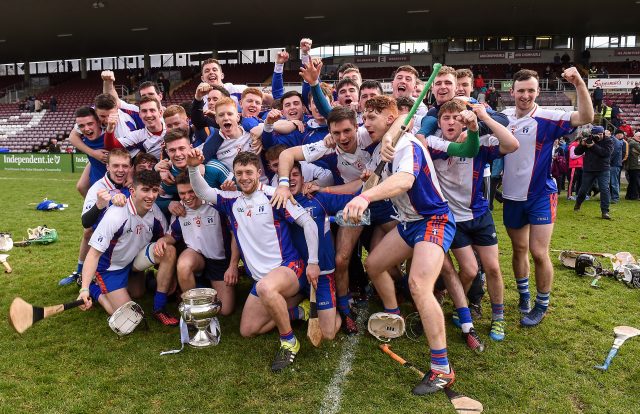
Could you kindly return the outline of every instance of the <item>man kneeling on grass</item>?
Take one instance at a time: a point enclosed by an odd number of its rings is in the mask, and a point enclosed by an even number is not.
[[[294,205],[289,201],[284,208],[276,209],[269,202],[275,189],[259,184],[261,173],[259,156],[249,152],[240,152],[233,161],[233,171],[240,191],[222,191],[208,186],[198,168],[205,158],[200,150],[192,148],[187,159],[191,184],[197,196],[214,205],[216,209],[228,216],[248,269],[256,282],[244,306],[240,324],[240,334],[246,338],[269,332],[276,326],[280,334],[280,346],[272,365],[272,371],[277,372],[291,364],[300,348],[300,343],[293,334],[289,317],[288,307],[297,305],[301,299],[299,293],[309,282],[316,288],[320,272],[318,256],[318,229],[314,221],[302,207]],[[304,264],[293,244],[287,222],[294,222],[304,229],[308,254],[306,277]]]
[[[80,308],[86,310],[92,307],[92,299],[97,301],[109,315],[134,297],[141,296],[144,291],[144,274],[129,277],[134,260],[140,251],[146,248],[150,242],[163,236],[168,226],[165,218],[154,203],[158,195],[160,186],[160,175],[154,171],[143,171],[134,175],[130,195],[125,206],[110,206],[95,230],[89,242],[90,249],[86,257],[82,273],[82,286],[78,298],[85,302]],[[180,321],[166,312],[167,293],[175,282],[174,273],[176,258],[175,247],[167,246],[164,252],[154,251],[155,260],[158,265],[157,288],[154,300],[154,317],[163,324],[174,326]]]

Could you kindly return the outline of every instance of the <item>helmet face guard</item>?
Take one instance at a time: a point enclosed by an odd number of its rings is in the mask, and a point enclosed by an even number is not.
[[[589,276],[594,277],[603,270],[599,262],[592,255],[586,254],[580,254],[575,261],[575,270],[577,275],[582,276]]]

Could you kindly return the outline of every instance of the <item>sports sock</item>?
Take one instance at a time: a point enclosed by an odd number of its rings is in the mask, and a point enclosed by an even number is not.
[[[155,293],[154,300],[154,304],[153,308],[154,312],[156,312],[160,310],[166,306],[167,300],[167,294],[162,292],[156,291]]]
[[[431,363],[430,368],[434,371],[445,372],[443,373],[447,374],[451,373],[447,353],[447,347],[439,350],[431,349]]]
[[[525,277],[521,278],[516,278],[517,287],[520,297],[521,300],[526,301],[530,300],[529,285],[529,281],[528,277]]]
[[[492,320],[500,320],[504,319],[504,304],[500,303],[501,304],[496,304],[492,303],[491,305],[492,311]]]
[[[548,308],[550,296],[550,292],[545,293],[537,290],[537,294],[535,302],[535,307],[543,311],[544,312],[546,312]]]
[[[298,320],[303,320],[305,317],[305,312],[303,308],[299,306],[298,306],[293,307],[288,309],[289,314],[289,318],[291,321]]]
[[[296,340],[295,336],[292,330],[290,330],[290,331],[284,334],[280,334],[280,341],[289,343],[291,345],[295,345],[296,341]]]
[[[338,296],[337,299],[338,311],[342,314],[346,316],[350,315],[350,308],[349,303],[351,299],[351,295],[352,294],[348,293],[346,295],[342,296]]]
[[[468,307],[461,307],[456,309],[461,324],[461,328],[463,333],[468,333],[473,326],[473,322],[472,320],[470,311]]]
[[[77,266],[76,273],[81,274],[82,274],[83,266],[84,262],[80,260],[78,260]]]
[[[401,313],[399,307],[395,307],[397,308],[384,308],[384,312],[387,313],[398,315],[402,314]]]
[[[95,302],[97,303],[100,295],[102,293],[99,286],[97,284],[93,283],[89,285],[89,291],[90,295],[94,301]]]

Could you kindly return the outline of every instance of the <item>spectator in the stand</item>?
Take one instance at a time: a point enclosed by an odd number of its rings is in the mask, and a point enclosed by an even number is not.
[[[621,125],[623,120],[622,121],[621,115],[623,112],[616,102],[613,102],[613,103],[611,107],[611,123],[617,128]]]
[[[609,73],[606,67],[604,66],[602,66],[600,70],[600,78],[607,78],[609,77]]]
[[[631,93],[632,99],[632,103],[635,105],[640,105],[640,87],[639,83],[636,83],[635,87],[632,89]]]
[[[624,136],[624,132],[619,129],[615,131],[615,139],[613,139],[613,151],[610,160],[610,181],[611,203],[618,203],[619,201],[620,180],[623,156],[625,148]]]
[[[52,153],[61,153],[61,146],[58,142],[56,138],[51,138],[49,142],[49,144],[47,148],[47,152]]]
[[[597,73],[598,75],[598,70],[595,64],[592,64],[589,70],[589,77],[592,78],[596,77]]]
[[[628,139],[629,149],[627,164],[627,169],[629,177],[629,183],[625,199],[628,200],[640,200],[640,130],[634,134],[634,136]]]
[[[625,137],[632,137],[634,133],[632,127],[623,120],[621,120],[621,123],[619,127],[617,128],[620,130],[627,136]]]
[[[58,103],[57,99],[55,96],[51,96],[49,100],[49,108],[51,111],[52,112],[56,112]]]
[[[596,180],[600,190],[600,198],[601,218],[609,220],[611,219],[609,212],[610,198],[609,186],[610,178],[610,160],[613,149],[613,143],[611,137],[605,136],[603,127],[599,126],[594,126],[591,131],[591,136],[582,138],[579,145],[574,149],[576,154],[585,154],[583,168],[582,183],[576,199],[574,211],[578,211]]]
[[[482,76],[482,74],[478,73],[475,78],[474,81],[474,89],[473,94],[475,94],[476,99],[478,95],[486,85],[484,80]]]
[[[40,99],[36,98],[34,102],[34,109],[36,112],[40,112],[43,108],[43,103]]]
[[[511,79],[513,76],[513,65],[510,63],[509,62],[505,71],[505,78],[507,79]]]
[[[611,104],[609,101],[605,101],[603,105],[602,106],[602,110],[601,114],[602,116],[601,125],[606,128],[608,122],[611,122],[611,110],[612,112]]]
[[[492,109],[497,110],[497,108],[499,103],[500,93],[492,86],[491,88],[490,86],[486,95],[486,101],[489,106],[491,106]]]
[[[558,52],[556,52],[554,56],[554,62],[553,60],[554,65],[560,65],[561,63],[561,58]]]
[[[593,92],[593,106],[595,111],[601,111],[602,107],[603,93],[604,95],[603,89],[598,86],[597,86]]]
[[[567,52],[566,52],[562,55],[561,60],[561,62],[563,66],[569,65],[570,61],[571,63],[571,58]]]
[[[579,144],[580,140],[577,138],[568,146],[569,152],[569,166],[570,172],[568,189],[567,194],[567,200],[575,200],[575,196],[573,194],[577,193],[581,185],[582,177],[583,159],[584,155],[582,154],[579,155],[575,154],[575,149]]]
[[[552,71],[550,65],[547,65],[543,73],[543,78],[545,79],[549,79],[551,75]]]
[[[568,171],[568,166],[564,150],[561,144],[560,139],[556,139],[553,146],[552,153],[552,162],[551,173],[556,181],[558,190],[558,194],[561,194],[561,191],[565,189],[565,181],[566,175]]]
[[[157,83],[159,85],[162,90],[161,93],[162,91],[163,96],[167,97],[169,95],[170,89],[170,82],[169,80],[165,78],[163,73],[158,74]]]

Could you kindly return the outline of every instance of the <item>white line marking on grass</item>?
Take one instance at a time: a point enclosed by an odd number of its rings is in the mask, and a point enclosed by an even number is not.
[[[351,370],[352,365],[357,349],[358,344],[365,328],[365,322],[368,316],[366,309],[360,309],[356,320],[359,330],[358,334],[346,337],[342,352],[338,365],[330,382],[325,392],[325,396],[321,404],[319,414],[334,414],[339,411],[342,397],[342,386],[345,380],[346,376]]]

